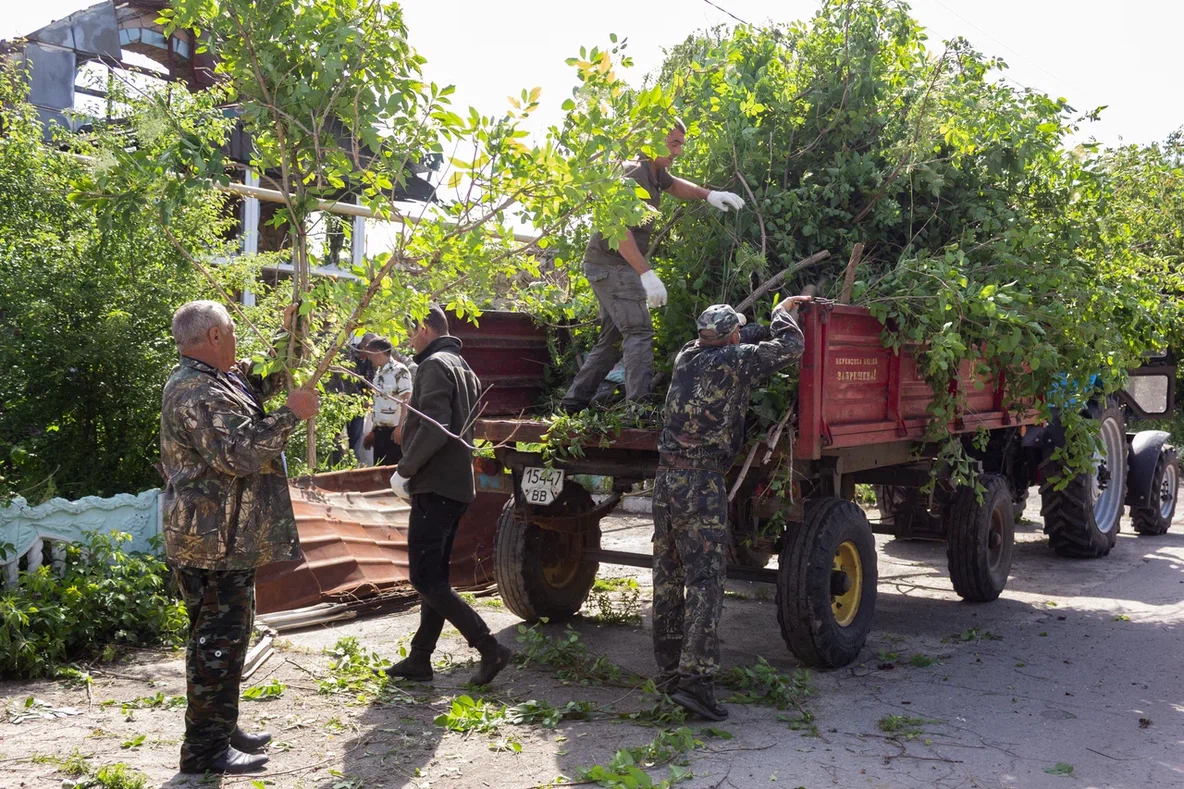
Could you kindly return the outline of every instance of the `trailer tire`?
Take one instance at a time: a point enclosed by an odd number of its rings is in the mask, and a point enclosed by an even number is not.
[[[1176,449],[1169,446],[1164,446],[1158,458],[1152,479],[1152,506],[1147,508],[1132,508],[1131,513],[1134,530],[1141,535],[1163,535],[1170,529],[1176,508],[1179,486],[1179,471]]]
[[[510,498],[498,519],[494,555],[494,571],[500,596],[509,610],[529,623],[546,617],[549,621],[563,621],[577,614],[590,592],[599,568],[598,562],[583,557],[584,551],[598,549],[600,544],[599,522],[585,524],[581,534],[552,531],[525,521],[515,499]],[[557,500],[547,507],[534,510],[539,515],[574,515],[592,510],[595,506],[590,494],[578,484],[568,483]]]
[[[1125,437],[1125,421],[1120,407],[1112,406],[1102,411],[1096,420],[1107,452],[1098,467],[1105,470],[1105,480],[1099,472],[1077,475],[1063,490],[1055,490],[1051,478],[1058,475],[1060,469],[1054,464],[1045,464],[1041,489],[1043,526],[1053,550],[1060,555],[1073,558],[1098,558],[1107,555],[1116,543],[1126,492],[1128,450]],[[1101,488],[1096,499],[1094,493]]]
[[[950,577],[956,593],[965,600],[975,602],[989,602],[998,598],[1007,582],[1013,554],[1015,522],[1011,487],[1001,475],[985,474],[979,479],[985,491],[980,505],[975,487],[963,486],[956,490],[946,508],[947,556]]]
[[[877,571],[875,542],[866,517],[858,505],[841,499],[827,498],[806,502],[805,524],[791,530],[780,556],[776,598],[778,621],[785,642],[796,657],[806,665],[820,667],[840,667],[854,660],[866,642],[873,618],[877,591]]]

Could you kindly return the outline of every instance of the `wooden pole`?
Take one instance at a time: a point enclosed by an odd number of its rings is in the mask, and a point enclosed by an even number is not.
[[[855,272],[864,252],[864,244],[860,242],[854,245],[846,270],[844,284],[839,301],[840,304],[849,304],[855,279]]]

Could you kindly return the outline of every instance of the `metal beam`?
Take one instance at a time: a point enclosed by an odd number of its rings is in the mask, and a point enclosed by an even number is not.
[[[583,557],[608,564],[645,568],[652,567],[653,559],[652,554],[646,554],[612,550],[601,549],[584,551]],[[727,578],[732,579],[775,584],[777,579],[777,571],[770,568],[751,568],[732,565],[727,566]]]
[[[417,217],[399,214],[392,206],[393,212],[390,217],[381,217],[367,206],[337,201],[323,200],[314,200],[312,210],[342,215],[385,221],[414,226],[423,220]],[[266,202],[286,204],[285,194],[280,191],[233,182],[225,185],[210,181],[210,186],[216,190]],[[516,242],[526,244],[539,240],[540,236],[530,236],[516,233],[512,236]],[[69,154],[91,165],[96,163],[96,158],[78,154]]]

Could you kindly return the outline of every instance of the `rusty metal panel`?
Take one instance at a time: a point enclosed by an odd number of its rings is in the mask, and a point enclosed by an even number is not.
[[[380,467],[322,474],[290,481],[290,491],[305,559],[300,562],[277,563],[260,568],[257,577],[257,609],[260,614],[303,607],[324,601],[366,600],[410,593],[407,541],[410,506],[389,492],[389,479],[395,468]],[[493,582],[492,557],[497,518],[509,496],[498,492],[480,492],[462,520],[454,546],[452,566],[452,586],[462,589],[480,588]],[[491,470],[479,464],[478,473]]]
[[[485,386],[492,387],[483,400],[486,415],[517,415],[533,409],[545,391],[545,372],[550,363],[546,328],[536,324],[528,314],[501,311],[491,311],[480,314],[478,324],[449,314],[450,333],[462,340],[462,355]]]

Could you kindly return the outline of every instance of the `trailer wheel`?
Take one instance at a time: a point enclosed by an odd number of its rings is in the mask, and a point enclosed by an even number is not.
[[[798,659],[809,666],[840,667],[855,659],[867,639],[874,613],[878,580],[875,544],[870,527],[862,510],[854,503],[834,497],[807,502],[805,523],[791,530],[780,558],[776,597],[778,620],[785,642]]]
[[[998,598],[1007,582],[1013,554],[1015,521],[1012,492],[1006,480],[999,475],[985,474],[979,479],[985,490],[980,505],[974,487],[964,486],[957,489],[947,507],[946,514],[948,568],[955,592],[963,599],[974,602],[988,602]]]
[[[1134,530],[1141,535],[1163,535],[1169,530],[1175,513],[1179,486],[1179,472],[1176,449],[1166,445],[1161,452],[1152,477],[1152,497],[1151,506],[1147,508],[1131,509]]]
[[[1125,434],[1125,422],[1120,408],[1108,407],[1097,418],[1104,453],[1096,454],[1094,473],[1078,475],[1062,490],[1055,490],[1050,478],[1057,475],[1058,469],[1053,463],[1045,466],[1041,488],[1044,529],[1049,536],[1050,546],[1060,555],[1077,558],[1097,558],[1107,555],[1115,544],[1123,512],[1126,489],[1128,449]]]
[[[557,622],[569,618],[579,611],[591,590],[599,567],[598,562],[585,558],[585,551],[598,550],[600,543],[599,521],[585,522],[563,532],[543,528],[525,521],[515,499],[510,498],[498,520],[494,554],[494,569],[499,593],[508,609],[528,622],[544,618]],[[591,495],[578,484],[568,483],[557,500],[547,507],[533,509],[538,516],[576,515],[590,511],[595,507]]]

